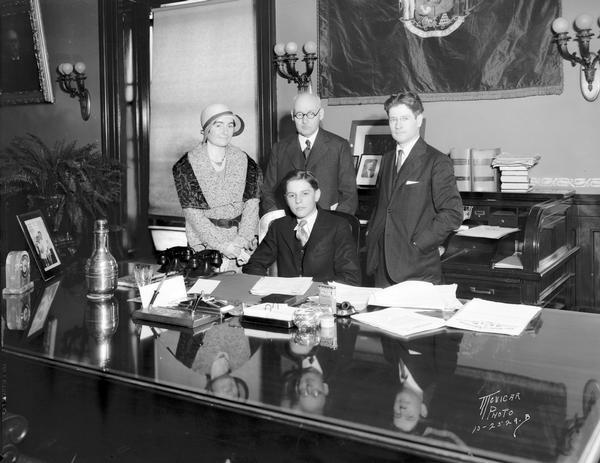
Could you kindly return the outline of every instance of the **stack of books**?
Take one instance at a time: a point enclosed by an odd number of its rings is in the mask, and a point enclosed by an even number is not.
[[[540,159],[540,155],[529,155],[517,156],[506,153],[502,153],[494,159],[493,166],[500,170],[500,189],[504,192],[525,192],[529,191],[533,188],[529,174],[529,169],[535,165]]]
[[[498,148],[487,149],[471,148],[465,150],[452,148],[450,152],[450,156],[453,162],[455,176],[459,191],[474,191],[495,192],[498,188],[497,170],[493,168],[492,163],[496,156],[500,155],[502,149]]]

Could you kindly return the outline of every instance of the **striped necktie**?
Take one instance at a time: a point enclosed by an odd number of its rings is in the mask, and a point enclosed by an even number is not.
[[[307,139],[305,143],[306,145],[306,146],[303,152],[306,160],[308,160],[311,150],[311,143],[309,139]]]
[[[307,223],[306,219],[301,219],[298,223],[296,230],[296,237],[301,243],[303,247],[304,247],[309,238],[308,232],[307,231],[305,227]]]

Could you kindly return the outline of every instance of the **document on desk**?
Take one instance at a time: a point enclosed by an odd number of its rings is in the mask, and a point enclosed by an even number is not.
[[[330,282],[329,285],[335,287],[335,295],[337,303],[348,302],[358,311],[364,310],[366,307],[371,296],[382,288],[366,287],[360,287],[348,285],[336,282]]]
[[[446,323],[443,318],[435,317],[418,313],[414,311],[395,307],[388,308],[371,312],[352,315],[352,318],[358,321],[380,329],[403,338],[409,338],[418,335],[434,332],[443,329]]]
[[[519,228],[515,228],[495,226],[485,225],[480,225],[464,230],[457,231],[455,235],[461,236],[474,237],[494,239],[499,239],[509,234],[519,231]]]
[[[216,288],[219,284],[221,280],[206,279],[202,278],[198,278],[192,287],[188,290],[188,294],[211,294]]]
[[[463,307],[456,297],[457,284],[445,285],[434,285],[430,282],[410,280],[402,282],[383,289],[376,290],[369,298],[368,304],[377,306],[427,309],[440,310],[453,310]]]
[[[464,307],[446,322],[446,326],[461,329],[482,332],[513,335],[519,335],[526,329],[529,324],[541,311],[541,307],[528,305],[503,303],[484,300],[475,298],[465,304]]]
[[[310,287],[312,283],[312,277],[294,277],[290,278],[282,277],[262,277],[255,284],[250,291],[251,294],[262,296],[275,293],[276,294],[303,295]]]

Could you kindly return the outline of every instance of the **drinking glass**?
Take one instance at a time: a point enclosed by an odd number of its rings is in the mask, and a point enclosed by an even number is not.
[[[150,264],[135,264],[133,271],[135,280],[139,288],[140,287],[145,286],[151,284],[153,276],[154,270],[153,266]]]

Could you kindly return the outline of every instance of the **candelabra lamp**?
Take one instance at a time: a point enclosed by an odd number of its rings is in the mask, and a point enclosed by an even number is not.
[[[86,77],[85,72],[86,67],[84,63],[78,61],[75,65],[68,63],[62,63],[57,66],[58,77],[57,81],[61,90],[69,94],[72,98],[77,97],[80,103],[81,117],[85,122],[89,119],[91,112],[91,102],[89,90],[85,86],[85,81]]]
[[[304,57],[302,60],[305,64],[305,73],[300,73],[296,68],[296,63],[299,59],[297,55],[298,47],[295,42],[288,42],[287,44],[277,43],[274,47],[274,51],[275,57],[273,61],[278,74],[283,78],[287,79],[288,83],[294,82],[297,86],[299,92],[308,92],[312,93],[311,75],[314,68],[314,63],[317,59],[317,47],[316,43],[312,41],[308,41],[303,45]]]
[[[579,56],[575,53],[570,53],[568,49],[568,43],[571,39],[568,32],[570,24],[567,20],[561,17],[554,20],[552,24],[552,29],[554,33],[556,43],[561,57],[570,62],[574,66],[580,64],[580,81],[582,94],[587,101],[594,101],[600,93],[600,73],[597,72],[600,60],[600,50],[596,53],[590,51],[590,42],[594,35],[591,31],[594,20],[592,16],[588,14],[581,14],[575,20],[576,39],[579,49]]]

